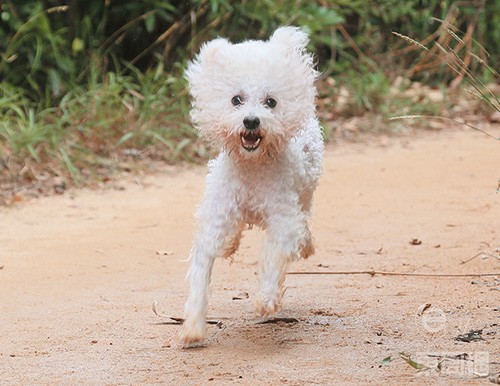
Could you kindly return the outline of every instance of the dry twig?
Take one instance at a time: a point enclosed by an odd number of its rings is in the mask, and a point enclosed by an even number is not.
[[[431,119],[444,120],[454,122],[459,124],[464,125],[470,128],[488,136],[496,140],[500,140],[500,137],[496,137],[493,135],[473,125],[450,118],[441,116],[427,115],[407,115],[403,116],[397,116],[389,118],[389,120],[410,119],[420,119],[424,118],[427,119]]]
[[[394,272],[382,271],[369,270],[365,271],[302,271],[288,272],[289,275],[368,275],[373,276],[377,275],[386,276],[418,277],[448,277],[452,278],[465,277],[485,277],[500,276],[500,272],[496,273],[481,273],[459,274],[437,273],[416,273]]]

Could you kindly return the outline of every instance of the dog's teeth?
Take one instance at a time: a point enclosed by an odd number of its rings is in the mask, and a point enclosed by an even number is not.
[[[242,143],[243,147],[247,150],[254,150],[259,146],[261,139],[262,138],[258,137],[254,140],[256,141],[249,141],[244,137],[246,136],[241,136]]]

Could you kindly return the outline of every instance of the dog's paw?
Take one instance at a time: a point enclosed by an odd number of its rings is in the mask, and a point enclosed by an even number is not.
[[[300,252],[300,256],[302,259],[306,259],[315,253],[315,248],[313,243],[311,239],[308,239],[305,244],[301,247]]]
[[[258,313],[262,316],[268,316],[275,313],[280,309],[280,305],[278,301],[272,300],[263,300],[258,304],[257,309]]]
[[[206,331],[206,324],[204,320],[202,322],[198,322],[194,323],[185,321],[182,329],[179,335],[178,340],[179,345],[183,348],[197,347],[202,345],[205,339]]]
[[[204,342],[205,338],[204,334],[202,335],[191,335],[183,331],[179,336],[178,342],[178,346],[177,347],[184,349],[199,347],[200,347],[204,346]]]

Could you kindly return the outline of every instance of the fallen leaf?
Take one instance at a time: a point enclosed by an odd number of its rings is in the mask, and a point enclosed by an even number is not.
[[[425,303],[419,307],[417,312],[417,316],[422,316],[425,311],[429,308],[431,307],[431,303]]]
[[[398,358],[396,357],[395,357],[391,355],[386,357],[381,361],[381,365],[384,366],[388,365],[388,364]]]
[[[266,320],[255,323],[258,324],[273,324],[282,322],[285,323],[297,323],[300,321],[299,320],[295,318],[278,317],[276,318],[266,319]]]
[[[454,340],[469,343],[474,341],[478,341],[483,340],[482,335],[483,330],[472,330],[467,333],[458,336],[454,338]]]
[[[169,256],[174,254],[174,252],[172,251],[155,251],[155,254],[160,255]]]
[[[470,360],[470,355],[467,353],[462,353],[454,356],[451,356],[451,359],[464,360]]]
[[[488,378],[488,380],[492,383],[496,384],[500,384],[500,372],[492,374],[490,374]]]
[[[249,298],[249,294],[246,292],[240,292],[237,296],[233,296],[232,299],[233,300],[242,300],[247,299]]]
[[[400,355],[399,356],[412,367],[418,370],[427,369],[429,368],[423,364],[413,361],[409,355],[403,352],[402,352],[398,354]]]

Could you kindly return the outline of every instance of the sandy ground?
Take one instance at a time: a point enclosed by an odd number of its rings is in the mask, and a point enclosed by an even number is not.
[[[369,275],[288,275],[284,309],[276,316],[290,320],[265,324],[255,313],[257,257],[262,234],[249,230],[233,264],[218,259],[214,270],[209,317],[220,324],[210,326],[206,348],[186,350],[176,348],[175,339],[180,327],[171,320],[152,313],[152,303],[157,300],[159,313],[180,318],[187,289],[184,279],[188,264],[186,260],[194,230],[193,212],[202,194],[205,167],[186,169],[173,169],[142,181],[123,182],[123,189],[102,191],[78,191],[37,200],[14,207],[0,209],[0,383],[16,385],[37,384],[301,384],[367,383],[390,384],[454,383],[458,381],[489,384],[500,370],[500,276],[432,277]],[[291,267],[291,271],[375,271],[444,274],[500,273],[500,194],[496,188],[500,174],[500,143],[473,131],[424,135],[420,138],[390,140],[387,146],[376,144],[328,146],[323,177],[316,195],[312,226],[317,244],[316,255]],[[418,372],[397,353],[409,355],[414,362],[429,367]],[[457,336],[480,330],[465,337],[482,339],[470,342],[457,341]]]

